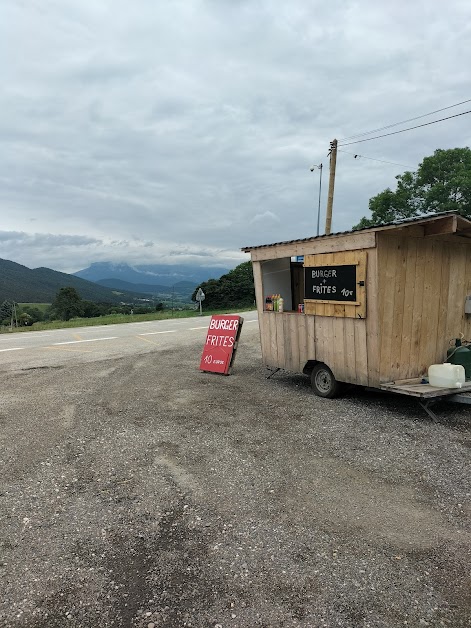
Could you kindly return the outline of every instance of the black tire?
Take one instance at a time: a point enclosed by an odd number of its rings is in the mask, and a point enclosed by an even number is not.
[[[335,378],[332,372],[327,365],[320,363],[315,365],[311,373],[311,385],[314,393],[318,396],[325,398],[333,398],[339,394],[341,386],[339,382]]]

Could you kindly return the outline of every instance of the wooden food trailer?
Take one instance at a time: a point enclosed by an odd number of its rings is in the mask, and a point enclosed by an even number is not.
[[[471,313],[465,313],[471,303],[471,221],[455,213],[446,213],[359,230],[266,245],[244,247],[243,251],[250,252],[253,266],[263,361],[268,367],[310,374],[314,393],[333,398],[342,382],[383,389],[428,399],[458,393],[456,389],[435,388],[423,382],[430,365],[445,362],[450,341],[460,337],[471,340]],[[284,312],[266,311],[267,295],[282,295]],[[471,390],[471,382],[466,382],[462,389]]]

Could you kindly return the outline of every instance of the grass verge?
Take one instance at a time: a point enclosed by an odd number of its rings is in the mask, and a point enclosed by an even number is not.
[[[31,326],[19,327],[15,328],[5,327],[0,329],[0,333],[20,333],[49,330],[54,329],[62,329],[82,327],[130,323],[145,321],[151,321],[166,320],[175,318],[195,318],[199,317],[199,311],[193,310],[180,310],[172,312],[168,311],[129,315],[118,314],[92,318],[75,318],[68,321],[59,321],[39,322],[35,323]],[[237,308],[217,310],[211,310],[203,311],[204,316],[220,314],[227,314],[236,312],[252,311],[255,307]]]

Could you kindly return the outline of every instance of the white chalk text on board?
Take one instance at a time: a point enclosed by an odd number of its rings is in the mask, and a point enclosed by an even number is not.
[[[357,302],[357,292],[356,288],[357,284],[356,273],[357,265],[353,264],[344,264],[346,265],[310,267],[305,267],[305,299],[328,301],[329,300],[336,301]]]

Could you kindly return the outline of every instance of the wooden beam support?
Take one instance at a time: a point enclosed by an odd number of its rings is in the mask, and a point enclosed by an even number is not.
[[[307,242],[296,242],[250,249],[251,257],[254,261],[270,260],[279,258],[322,253],[329,253],[370,248],[376,247],[376,236],[374,232],[358,233],[349,234],[336,236],[317,238]]]
[[[439,218],[436,220],[424,225],[424,232],[425,236],[440,235],[451,234],[456,232],[457,224],[456,216],[449,216],[447,217]]]

